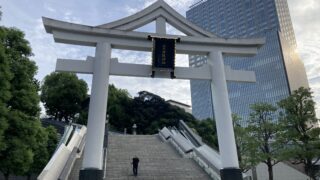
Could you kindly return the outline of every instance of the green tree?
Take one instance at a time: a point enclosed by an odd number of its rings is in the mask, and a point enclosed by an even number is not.
[[[238,115],[234,114],[232,114],[234,129],[236,144],[238,156],[238,158],[241,170],[244,172],[248,171],[250,169],[256,165],[256,162],[251,160],[250,156],[252,155],[248,154],[249,140],[250,136],[249,133],[245,127],[242,127],[241,123],[241,119]]]
[[[246,133],[250,135],[249,137],[245,137],[245,143],[246,149],[245,153],[242,157],[244,162],[250,166],[253,166],[261,162],[265,163],[268,168],[269,180],[273,180],[273,166],[279,162],[279,150],[283,147],[277,140],[277,133],[279,129],[279,125],[273,121],[276,119],[276,114],[277,108],[270,104],[264,103],[257,103],[250,106],[253,111],[250,116],[249,124],[246,129]]]
[[[27,174],[26,172],[27,178],[29,180],[30,180],[32,174],[39,174],[43,169],[47,163],[49,159],[48,148],[47,150],[48,137],[48,133],[47,133],[45,128],[39,127],[34,127],[38,129],[35,136],[37,143],[33,145],[32,150],[33,155],[33,159],[32,163],[29,168]]]
[[[195,121],[195,118],[191,114],[187,113],[182,109],[176,106],[171,105],[159,96],[149,92],[145,91],[139,92],[137,97],[131,98],[129,94],[126,90],[118,89],[114,85],[110,85],[109,88],[108,109],[109,119],[110,125],[112,130],[123,131],[126,127],[129,133],[131,132],[131,128],[135,122],[137,125],[137,129],[138,133],[143,134],[153,134],[158,132],[158,130],[165,126],[174,126],[178,127],[179,122],[182,118],[185,122]]]
[[[4,174],[6,179],[8,179],[10,174],[22,175],[28,171],[32,163],[34,154],[32,148],[36,146],[37,142],[36,134],[39,129],[35,127],[40,127],[39,114],[40,109],[39,104],[39,97],[37,93],[39,88],[37,82],[34,78],[37,68],[34,62],[29,59],[32,54],[29,44],[24,38],[23,32],[13,28],[0,27],[1,37],[1,45],[4,50],[5,57],[4,59],[9,65],[9,70],[13,77],[9,80],[11,97],[6,103],[6,107],[8,107],[7,116],[3,116],[7,121],[7,128],[3,133],[5,148],[0,151],[0,171]]]
[[[144,91],[139,92],[137,97],[134,97],[133,102],[129,110],[128,114],[132,116],[134,121],[138,127],[138,132],[144,134],[153,134],[158,132],[158,130],[165,126],[169,127],[174,126],[178,127],[179,120],[183,120],[187,123],[191,121],[195,121],[195,118],[191,114],[187,113],[182,109],[176,106],[171,105],[159,96],[149,92]]]
[[[218,140],[216,126],[215,120],[209,118],[199,121],[198,120],[189,122],[188,125],[195,130],[197,134],[201,137],[204,143],[217,150],[219,150]]]
[[[46,111],[47,115],[53,116],[55,119],[60,120],[70,121],[75,120],[77,114],[81,113],[81,106],[83,101],[87,98],[87,94],[88,88],[86,83],[84,80],[80,80],[75,74],[71,73],[56,73],[54,72],[44,78],[44,81],[41,87],[41,100],[44,104]]]
[[[76,121],[76,123],[84,125],[87,125],[88,116],[89,106],[90,101],[90,97],[88,96],[81,104],[81,110],[79,116]]]
[[[31,179],[31,175],[33,174],[37,174],[41,173],[41,172],[48,162],[50,158],[53,154],[57,146],[58,142],[58,137],[57,130],[52,126],[46,127],[48,128],[37,127],[37,129],[39,129],[36,134],[37,143],[33,148],[33,153],[34,155],[32,164],[28,171],[26,175],[28,180]]]
[[[114,129],[119,131],[123,131],[125,127],[126,128],[129,129],[133,124],[133,118],[130,114],[129,116],[130,108],[131,104],[132,106],[132,99],[127,90],[121,89],[116,88],[113,84],[109,85],[108,97],[108,101],[107,112],[109,115],[109,120],[111,127],[112,125],[111,129]]]
[[[0,154],[5,147],[4,137],[4,133],[8,126],[7,118],[8,108],[7,103],[11,97],[10,88],[10,82],[12,78],[12,73],[11,75],[9,63],[5,53],[5,50],[4,43],[6,39],[6,33],[5,29],[1,28],[0,29],[0,42],[1,40],[0,49],[0,99]]]
[[[52,126],[50,126],[46,128],[46,131],[48,135],[47,147],[46,148],[48,152],[49,157],[51,157],[55,151],[57,147],[58,143],[58,135],[57,130]]]
[[[288,158],[290,158],[293,163],[297,164],[302,163],[308,176],[315,179],[317,174],[316,173],[317,169],[314,165],[319,161],[320,157],[320,142],[319,138],[320,132],[320,128],[315,125],[320,121],[316,118],[315,109],[315,103],[312,98],[312,93],[310,89],[301,87],[293,92],[288,98],[282,100],[278,103],[280,107],[284,110],[284,113],[280,119],[280,123],[282,126],[282,136],[288,144],[288,146],[283,154]]]

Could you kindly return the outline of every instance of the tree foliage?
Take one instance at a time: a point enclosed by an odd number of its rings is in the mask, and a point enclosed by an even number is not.
[[[273,166],[279,162],[280,156],[280,151],[283,145],[277,140],[277,134],[279,130],[279,125],[273,121],[277,118],[276,113],[277,108],[271,104],[263,103],[257,103],[252,105],[251,104],[252,113],[250,114],[250,118],[248,126],[242,131],[243,144],[240,146],[245,146],[242,150],[242,154],[241,158],[244,168],[252,167],[262,162],[266,164],[268,168],[269,180],[273,180]]]
[[[109,84],[107,113],[109,114],[109,122],[112,127],[110,128],[112,129],[123,132],[124,128],[131,129],[132,126],[134,122],[132,118],[131,117],[132,113],[130,112],[131,110],[132,105],[133,101],[129,94],[126,90],[116,88],[114,85],[110,85]]]
[[[51,157],[55,151],[57,147],[58,143],[58,135],[57,130],[52,126],[50,126],[46,128],[46,130],[48,137],[47,146],[46,148],[48,152],[49,157]]]
[[[77,114],[81,113],[82,105],[83,101],[87,98],[87,94],[88,88],[86,83],[84,80],[80,80],[75,74],[71,73],[56,73],[54,72],[44,78],[44,81],[41,87],[41,100],[44,104],[46,111],[47,115],[53,116],[55,119],[60,120],[70,121],[74,120]]]
[[[35,140],[36,138],[37,142],[32,148],[33,158],[33,160],[30,166],[27,171],[26,176],[27,174],[28,178],[29,180],[32,174],[39,174],[45,166],[47,163],[49,159],[49,155],[47,149],[48,137],[48,133],[47,133],[45,128],[37,127],[36,127],[38,130],[35,135]]]
[[[234,114],[232,114],[232,116],[234,128],[235,137],[237,150],[238,158],[241,170],[244,172],[248,171],[249,170],[256,165],[257,161],[256,163],[255,159],[250,158],[250,154],[248,153],[249,151],[250,143],[249,138],[250,140],[250,136],[245,127],[242,127],[240,123],[241,119],[238,115]]]
[[[24,38],[23,32],[13,28],[0,27],[0,38],[1,42],[0,47],[0,118],[0,170],[8,180],[10,174],[20,175],[24,175],[33,169],[33,165],[40,165],[40,163],[35,163],[44,151],[39,151],[44,144],[46,144],[46,135],[40,123],[39,118],[40,109],[39,104],[40,99],[38,93],[39,87],[39,83],[34,77],[37,71],[37,67],[33,61],[29,59],[32,55],[31,49],[28,42]]]
[[[219,150],[218,139],[215,120],[208,118],[200,121],[198,120],[194,121],[190,121],[188,124],[202,139],[204,143],[217,150]]]
[[[285,111],[280,119],[280,123],[282,127],[282,136],[284,140],[288,143],[288,147],[284,153],[284,156],[289,159],[296,164],[302,163],[304,165],[306,173],[312,178],[315,179],[317,175],[315,165],[320,159],[320,141],[319,137],[320,133],[320,128],[316,126],[319,120],[316,118],[315,109],[315,103],[312,98],[312,93],[310,89],[301,87],[293,92],[289,97],[279,102],[279,106]]]
[[[141,133],[146,134],[150,134],[157,133],[159,129],[165,126],[169,127],[172,126],[178,126],[179,120],[183,120],[187,123],[196,119],[192,115],[187,113],[181,108],[172,105],[167,102],[161,97],[151,93],[144,91],[138,92],[138,96],[133,99],[132,113],[137,115],[134,120],[138,126]]]
[[[0,172],[1,170],[7,179],[10,174],[23,174],[28,171],[33,160],[33,148],[37,146],[37,139],[36,135],[41,123],[38,118],[39,114],[39,98],[37,92],[39,88],[37,82],[34,78],[37,68],[34,62],[29,59],[32,54],[31,49],[28,43],[24,38],[24,34],[20,31],[16,29],[1,27],[1,52],[5,54],[1,57],[2,65],[8,63],[9,67],[2,66],[7,77],[10,72],[12,78],[8,81],[1,81],[1,84],[8,84],[4,86],[9,92],[4,91],[1,97],[6,99],[5,105],[7,113],[4,117],[7,123],[7,127],[3,134],[5,147],[0,152]]]
[[[28,179],[30,179],[31,174],[38,174],[41,172],[48,162],[50,158],[53,154],[57,146],[58,142],[58,136],[57,131],[53,126],[49,126],[46,128],[37,128],[39,129],[36,134],[37,144],[38,145],[33,147],[33,152],[34,154],[33,161],[27,173]]]
[[[195,119],[191,114],[187,113],[182,109],[176,106],[172,106],[161,97],[146,91],[142,91],[138,93],[138,96],[132,99],[127,91],[115,88],[112,84],[109,88],[108,111],[110,121],[109,121],[112,128],[119,131],[123,131],[125,127],[130,134],[131,128],[136,123],[138,133],[143,134],[152,134],[157,133],[159,129],[165,126],[178,126],[180,120],[182,119],[187,122],[191,121]]]
[[[2,28],[0,28],[0,42],[1,40],[0,49],[0,99],[0,152],[5,148],[4,133],[8,126],[7,118],[8,114],[8,108],[7,103],[11,97],[10,88],[10,82],[12,78],[12,73],[10,72],[10,68],[9,63],[6,56],[4,42],[5,44],[6,38],[6,30]]]

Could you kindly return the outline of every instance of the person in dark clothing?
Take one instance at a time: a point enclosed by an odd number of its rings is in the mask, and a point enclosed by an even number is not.
[[[138,169],[139,159],[136,155],[132,160],[132,163],[131,163],[133,166],[133,172],[134,176],[137,176],[138,174]]]

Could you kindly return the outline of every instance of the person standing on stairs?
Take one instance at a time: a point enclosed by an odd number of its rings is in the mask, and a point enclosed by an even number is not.
[[[131,163],[133,166],[133,172],[134,176],[137,176],[138,174],[138,169],[139,159],[136,155],[132,160],[132,163]]]

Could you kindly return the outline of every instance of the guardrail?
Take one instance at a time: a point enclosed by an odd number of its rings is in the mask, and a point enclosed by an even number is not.
[[[221,160],[219,152],[210,147],[203,143],[201,138],[192,131],[181,119],[179,125],[179,130],[173,127],[169,129],[165,127],[159,131],[159,135],[162,140],[166,142],[170,142],[175,149],[185,158],[192,158],[212,179],[216,180],[220,180],[220,169],[222,169]],[[249,180],[251,177],[244,173],[243,175],[245,179]]]
[[[185,134],[186,138],[190,140],[195,147],[199,147],[203,145],[204,143],[202,142],[202,138],[198,135],[193,132],[183,120],[180,120],[179,123],[179,130],[180,130]]]
[[[183,136],[179,133],[177,133],[172,136],[172,140],[180,147],[185,154],[187,154],[191,152],[195,146],[190,142]]]
[[[56,152],[58,148],[63,144],[67,144],[67,142],[69,138],[73,131],[74,126],[70,125],[66,125],[64,131],[63,135],[60,140],[57,146],[56,150]]]
[[[216,180],[220,180],[220,170],[222,167],[220,157],[220,155],[212,149],[206,145],[204,145],[198,148],[194,148],[193,155],[193,159],[209,174],[212,179]]]
[[[165,127],[163,129],[159,131],[159,135],[162,140],[170,142],[175,149],[185,158],[191,158],[197,162],[213,180],[220,180],[220,172],[219,170],[222,166],[218,164],[221,163],[221,161],[216,157],[220,155],[216,152],[210,152],[214,150],[208,150],[209,147],[205,144],[199,147],[197,147],[188,139],[186,135],[182,135],[180,131],[175,128],[174,128],[170,130]],[[211,158],[207,156],[207,151],[210,153],[214,154],[215,159],[209,159]]]
[[[82,151],[82,150],[84,146],[84,137],[86,133],[86,127],[84,126],[76,126],[76,127],[68,144],[62,143],[57,149],[57,150],[51,158],[49,162],[40,174],[37,179],[40,180],[48,180],[67,179],[70,173],[72,167],[77,156],[77,152]],[[67,134],[70,131],[66,131]],[[69,136],[70,137],[71,133]]]
[[[69,144],[71,148],[73,145],[73,149],[62,171],[58,179],[59,180],[67,180],[69,177],[70,173],[77,158],[80,157],[84,147],[85,141],[85,134],[84,134],[80,141],[81,142],[77,144],[79,145]],[[72,141],[75,142],[77,141]]]

